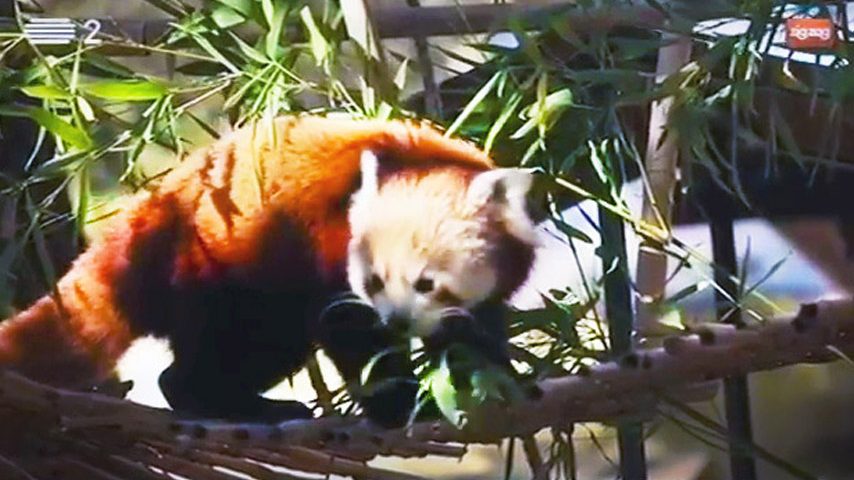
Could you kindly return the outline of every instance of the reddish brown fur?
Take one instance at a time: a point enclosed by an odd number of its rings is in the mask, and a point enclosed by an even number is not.
[[[407,166],[449,164],[480,172],[493,166],[489,158],[471,144],[448,138],[428,126],[402,122],[360,121],[314,117],[288,117],[239,129],[187,158],[164,178],[156,190],[130,196],[123,211],[111,220],[110,231],[87,249],[57,284],[58,298],[46,296],[27,310],[0,324],[0,365],[10,366],[36,378],[64,385],[77,385],[106,376],[135,336],[147,333],[169,334],[172,321],[178,321],[183,288],[203,286],[226,278],[248,288],[267,288],[271,281],[280,289],[314,276],[291,268],[295,259],[313,266],[317,277],[334,284],[343,284],[346,248],[350,235],[345,206],[358,178],[360,153],[369,148]]]

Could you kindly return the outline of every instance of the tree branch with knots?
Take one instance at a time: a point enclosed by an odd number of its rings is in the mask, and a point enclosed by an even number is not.
[[[433,455],[461,457],[467,443],[492,443],[508,437],[525,437],[547,427],[560,428],[575,422],[610,421],[625,415],[651,415],[662,398],[677,397],[686,401],[705,399],[718,379],[802,363],[835,361],[854,350],[854,300],[845,300],[803,305],[795,316],[771,320],[758,327],[737,329],[730,325],[707,324],[678,336],[667,337],[662,347],[630,353],[619,360],[590,367],[579,374],[539,381],[537,394],[512,405],[488,403],[471,412],[463,430],[443,421],[419,422],[406,429],[384,430],[358,417],[333,417],[285,422],[277,426],[182,420],[167,410],[153,408],[102,394],[67,391],[47,386],[8,371],[0,376],[0,473],[5,478],[33,479],[60,472],[67,478],[127,479],[162,479],[167,471],[194,479],[232,479],[244,475],[260,479],[303,477],[277,473],[276,466],[294,471],[342,475],[363,478],[414,479],[418,476],[370,467],[364,462],[378,455],[418,456]]]

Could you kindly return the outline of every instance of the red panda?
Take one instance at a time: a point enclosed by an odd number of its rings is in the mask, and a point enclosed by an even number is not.
[[[530,174],[517,170],[495,168],[491,159],[474,146],[421,123],[292,116],[246,126],[191,154],[153,189],[130,196],[105,233],[89,245],[57,284],[57,295],[43,297],[28,309],[0,324],[0,366],[13,368],[33,378],[61,386],[78,387],[106,378],[134,338],[148,334],[169,338],[175,361],[160,376],[160,386],[173,409],[192,415],[247,420],[278,420],[311,415],[301,403],[268,401],[259,394],[300,368],[315,345],[323,347],[346,379],[353,381],[376,353],[389,348],[398,332],[440,338],[442,312],[454,307],[472,310],[503,302],[523,283],[531,267],[536,237],[525,199],[533,181]],[[399,357],[381,362],[381,374],[404,379],[396,387],[360,400],[368,415],[383,424],[400,424],[413,404],[415,393],[407,360]],[[331,322],[321,322],[321,312],[339,292],[353,291],[378,314],[346,312]],[[489,345],[507,342],[499,320],[491,320],[484,337],[476,324],[452,335],[469,336]]]

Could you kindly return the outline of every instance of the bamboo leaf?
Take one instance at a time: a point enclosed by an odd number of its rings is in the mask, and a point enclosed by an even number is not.
[[[270,14],[268,20],[270,24],[270,29],[267,34],[265,40],[265,50],[269,58],[276,58],[278,52],[281,35],[284,26],[287,10],[283,5],[279,5],[280,8],[275,8],[271,0],[264,0],[263,5],[270,3]],[[265,7],[265,17],[267,14],[267,10]]]
[[[162,85],[151,81],[143,80],[106,80],[84,84],[79,85],[81,91],[90,95],[107,100],[114,101],[147,101],[159,99],[168,93],[168,89]]]
[[[269,59],[262,52],[248,44],[237,35],[232,32],[228,32],[229,36],[235,43],[243,54],[256,62],[263,64],[269,64]]]
[[[447,354],[442,357],[439,367],[433,370],[428,377],[430,391],[438,407],[447,420],[452,424],[458,428],[462,428],[466,422],[465,413],[459,409],[457,401],[457,392],[453,384],[451,372],[447,360]]]
[[[405,348],[396,347],[393,347],[382,350],[371,357],[366,365],[362,369],[360,373],[360,381],[361,385],[365,385],[369,382],[371,374],[379,361],[392,354],[405,352]]]
[[[499,71],[490,78],[488,82],[479,89],[457,117],[445,133],[446,136],[449,136],[456,132],[466,120],[491,92],[502,75],[506,75],[505,71]]]
[[[178,26],[179,30],[189,35],[203,50],[214,58],[227,68],[231,72],[237,74],[242,73],[242,70],[240,69],[230,61],[206,38],[198,33],[184,27]]]
[[[522,138],[531,132],[535,128],[539,128],[541,137],[545,135],[545,130],[551,127],[563,111],[573,105],[573,95],[571,89],[565,88],[544,96],[539,100],[528,108],[524,116],[529,120],[510,136],[511,139],[518,139]]]
[[[42,228],[38,223],[39,218],[41,217],[40,213],[29,194],[27,194],[25,204],[28,214],[33,222],[32,234],[36,252],[45,282],[55,288],[56,280],[56,271],[53,262],[50,257]]]
[[[87,132],[69,123],[50,111],[37,107],[0,106],[0,115],[19,117],[27,117],[37,122],[39,125],[69,144],[83,150],[90,148],[93,144],[92,140]]]
[[[90,203],[91,190],[89,169],[85,166],[76,173],[77,186],[76,191],[77,196],[76,201],[72,204],[74,211],[77,231],[79,235],[83,235],[85,226],[87,222]]]
[[[497,118],[492,124],[487,134],[484,144],[484,150],[489,153],[498,135],[507,123],[520,104],[522,99],[522,94],[519,92],[514,92],[511,96],[509,101],[505,105]]]
[[[787,255],[780,259],[772,265],[768,271],[757,281],[753,285],[746,289],[742,295],[742,297],[747,297],[763,284],[780,269],[783,265],[791,256],[793,252],[789,251]],[[746,259],[743,263],[747,263]]]
[[[219,6],[211,11],[211,18],[220,29],[227,29],[236,26],[246,21],[246,17],[233,9],[225,6]]]
[[[84,56],[85,66],[89,71],[86,73],[91,73],[93,70],[97,72],[98,76],[106,75],[119,78],[127,78],[135,76],[133,70],[123,65],[116,62],[109,58],[92,51],[87,51]],[[88,70],[85,67],[84,71]]]
[[[275,28],[275,23],[276,9],[273,0],[261,0],[261,7],[264,18],[267,24],[268,30],[271,31]]]
[[[665,300],[665,303],[672,304],[676,303],[694,294],[703,290],[709,286],[709,282],[705,281],[690,285],[681,289],[670,297]]]
[[[239,13],[245,18],[252,18],[256,2],[255,0],[212,0],[231,9]]]
[[[40,99],[54,100],[61,99],[70,99],[73,95],[66,90],[54,85],[34,85],[30,86],[22,87],[19,89],[29,96]]]
[[[315,22],[310,10],[308,6],[304,6],[300,11],[300,17],[308,33],[309,43],[312,54],[315,59],[316,65],[320,66],[327,57],[327,54],[330,50],[329,44],[324,36]]]
[[[586,234],[582,231],[559,218],[554,218],[553,221],[554,225],[563,233],[567,236],[568,239],[576,239],[589,244],[593,244],[593,240]]]
[[[602,184],[610,184],[610,176],[608,168],[605,162],[608,160],[603,158],[603,153],[600,148],[596,146],[593,142],[589,142],[590,154],[590,160],[595,172]]]
[[[409,63],[409,59],[405,58],[401,63],[394,77],[393,83],[399,90],[403,90],[406,81]]]
[[[87,122],[93,122],[96,120],[96,116],[91,104],[87,100],[81,96],[78,96],[74,99],[80,113]]]

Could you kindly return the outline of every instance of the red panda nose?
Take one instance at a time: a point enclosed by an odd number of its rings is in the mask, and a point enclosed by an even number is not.
[[[389,329],[396,333],[404,333],[408,331],[410,327],[410,322],[408,317],[401,315],[396,314],[391,316],[387,319],[386,323]]]

